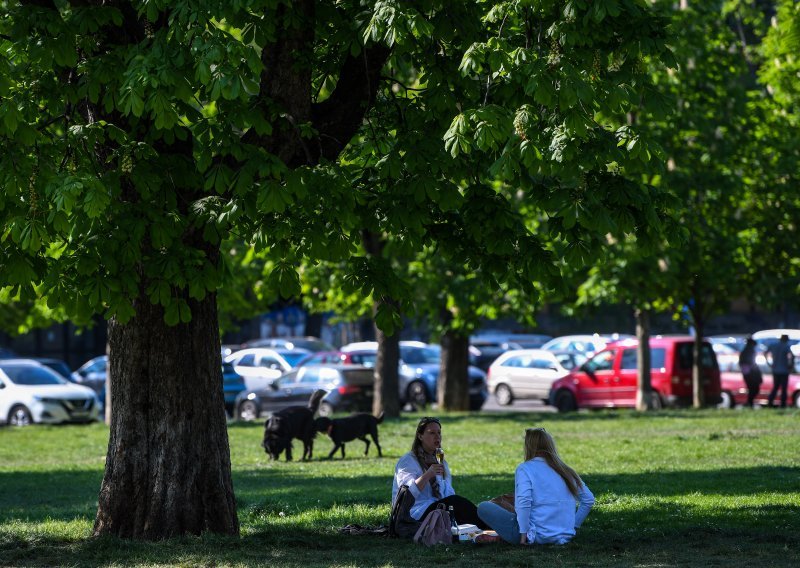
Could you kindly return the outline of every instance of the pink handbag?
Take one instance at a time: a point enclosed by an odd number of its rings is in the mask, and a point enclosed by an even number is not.
[[[451,544],[453,540],[451,529],[450,515],[443,505],[439,505],[436,509],[432,511],[425,517],[415,535],[414,536],[414,542],[429,546],[437,544]]]

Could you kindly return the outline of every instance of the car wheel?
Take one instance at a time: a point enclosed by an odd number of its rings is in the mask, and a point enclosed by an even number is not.
[[[663,399],[659,393],[659,392],[655,390],[651,392],[651,408],[654,410],[660,410],[664,408],[664,404]]]
[[[240,420],[249,421],[256,420],[259,416],[258,406],[255,402],[248,400],[241,402],[238,411],[238,417]]]
[[[501,384],[496,387],[495,396],[499,405],[503,406],[507,406],[512,404],[514,399],[513,394],[509,386],[504,384]]]
[[[326,402],[322,402],[319,407],[318,412],[319,416],[324,417],[331,417],[334,412],[334,408],[330,403]]]
[[[12,426],[27,426],[33,424],[32,416],[29,410],[24,405],[17,405],[12,407],[8,416],[8,424]]]
[[[415,381],[410,384],[407,389],[407,400],[414,405],[418,407],[423,407],[428,404],[428,397],[426,388],[424,384],[418,381]]]
[[[574,396],[570,391],[562,389],[556,393],[555,400],[555,405],[558,411],[562,413],[574,411],[578,408]]]
[[[721,391],[720,396],[720,401],[717,406],[719,408],[735,408],[735,401],[733,395],[730,391]]]
[[[793,398],[794,404],[794,405],[796,408],[800,408],[800,391],[799,391],[795,393]]]

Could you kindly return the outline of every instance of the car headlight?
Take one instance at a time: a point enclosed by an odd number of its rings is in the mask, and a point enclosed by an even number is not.
[[[47,404],[59,404],[61,400],[38,395],[33,395],[33,399],[40,402]]]

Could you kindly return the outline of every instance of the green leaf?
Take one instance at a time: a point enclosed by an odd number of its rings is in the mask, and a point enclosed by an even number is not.
[[[397,307],[388,303],[382,302],[378,304],[375,314],[375,322],[378,328],[388,335],[394,335],[394,333],[402,327],[402,317]]]

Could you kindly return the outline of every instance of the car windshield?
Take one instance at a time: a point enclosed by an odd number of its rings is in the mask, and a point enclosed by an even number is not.
[[[419,364],[440,364],[441,352],[440,348],[432,346],[424,347],[404,347],[400,346],[400,356],[404,363],[412,365]]]
[[[33,365],[2,365],[1,368],[12,382],[18,385],[30,386],[47,385],[56,385],[65,384],[67,381],[58,376],[57,374],[47,368]]]

